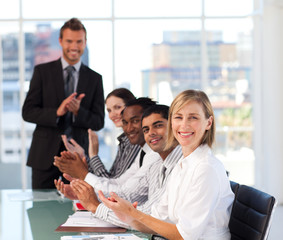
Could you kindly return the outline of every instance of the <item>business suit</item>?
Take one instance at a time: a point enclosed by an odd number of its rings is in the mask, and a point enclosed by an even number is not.
[[[62,145],[61,135],[64,133],[64,116],[58,118],[56,114],[57,109],[65,98],[63,74],[61,59],[47,63],[38,65],[34,68],[34,72],[30,84],[30,88],[27,94],[22,110],[22,116],[25,121],[35,123],[36,127],[33,136],[28,158],[27,165],[35,169],[45,171],[53,167],[54,156],[58,154]],[[87,152],[88,140],[87,129],[100,130],[104,125],[104,97],[102,80],[102,76],[81,63],[76,93],[80,94],[85,92],[85,96],[81,101],[79,111],[72,124],[72,136]]]

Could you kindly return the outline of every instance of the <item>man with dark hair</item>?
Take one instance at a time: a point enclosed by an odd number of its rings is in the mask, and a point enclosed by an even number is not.
[[[39,189],[54,188],[54,178],[58,178],[62,173],[53,164],[54,156],[58,155],[61,151],[65,150],[64,145],[61,139],[61,135],[65,134],[69,137],[75,139],[86,151],[88,147],[88,129],[99,130],[104,127],[104,94],[103,89],[102,76],[92,70],[81,62],[81,57],[86,46],[86,31],[84,26],[77,18],[72,18],[63,25],[60,31],[59,42],[62,48],[62,57],[58,60],[38,65],[34,68],[34,72],[30,84],[30,88],[27,94],[22,110],[22,115],[24,120],[36,124],[36,128],[34,132],[31,146],[28,158],[27,165],[32,167],[32,189]]]
[[[167,105],[163,105],[159,104],[158,105],[154,105],[150,107],[145,110],[142,116],[142,120],[152,114],[159,114],[162,118],[167,119],[168,119],[168,117],[169,107]]]
[[[81,22],[81,21],[76,18],[74,18],[70,19],[71,20],[65,22],[63,26],[61,27],[60,32],[60,39],[64,38],[63,37],[63,34],[64,30],[69,29],[73,31],[80,31],[80,30],[84,31],[85,35],[85,39],[87,39],[87,34],[86,30],[84,26]]]
[[[159,155],[154,152],[145,141],[141,123],[142,115],[144,111],[151,106],[157,105],[156,103],[149,98],[140,98],[132,100],[129,106],[127,104],[122,114],[123,130],[125,134],[128,138],[131,144],[137,144],[141,146],[141,149],[130,168],[125,171],[120,177],[111,179],[103,177],[99,177],[87,171],[81,172],[76,171],[74,168],[72,172],[65,172],[72,175],[72,177],[80,179],[85,181],[97,189],[102,189],[106,192],[114,191],[118,192],[123,191],[130,186],[135,179],[138,179],[146,173],[150,167],[154,162],[159,160]],[[73,155],[73,158],[68,159],[64,159],[64,152],[61,158],[56,157],[55,161],[60,170],[60,161],[71,161],[82,162],[78,154],[73,154],[69,153],[69,157]],[[65,193],[66,197],[73,198],[73,195],[68,195],[70,186],[65,184],[65,185],[59,181],[55,180],[55,184],[57,189]],[[145,201],[144,195],[140,197],[142,198],[138,198],[139,201]]]
[[[156,155],[145,142],[141,125],[141,121],[143,113],[147,108],[157,104],[149,98],[142,97],[144,98],[133,99],[126,104],[125,108],[122,113],[122,120],[123,126],[122,126],[124,133],[127,137],[132,145],[140,145],[141,148],[130,168],[127,169],[122,175],[117,178],[109,179],[110,178],[96,176],[88,171],[88,169],[79,155],[68,152],[62,152],[60,157],[55,157],[54,164],[63,172],[71,176],[71,177],[80,179],[100,188],[107,189],[115,189],[126,182],[129,178],[136,174],[136,173],[141,167],[144,172],[149,167],[147,166],[154,162],[154,156],[151,160],[152,155]],[[68,164],[71,160],[73,164]],[[58,181],[55,181],[56,186]]]
[[[150,98],[146,97],[141,97],[139,98],[133,99],[126,103],[125,107],[127,107],[137,105],[141,106],[143,109],[144,110],[151,106],[156,105],[156,101],[154,101]]]
[[[146,109],[143,115],[142,126],[144,137],[146,142],[154,152],[159,153],[159,160],[153,163],[148,169],[148,171],[144,172],[136,177],[128,180],[130,184],[123,185],[119,190],[119,195],[131,202],[139,201],[137,208],[147,214],[151,214],[151,208],[153,204],[158,204],[160,199],[166,188],[166,184],[171,172],[182,155],[181,147],[178,145],[168,149],[164,149],[166,144],[167,138],[168,106],[162,105],[155,105]],[[119,226],[128,228],[130,227],[118,219],[114,213],[103,204],[99,202],[95,193],[93,190],[92,186],[83,181],[77,180],[70,183],[73,191],[86,209],[94,213],[94,216]],[[106,192],[107,196],[110,192]],[[101,189],[95,189],[96,191]]]

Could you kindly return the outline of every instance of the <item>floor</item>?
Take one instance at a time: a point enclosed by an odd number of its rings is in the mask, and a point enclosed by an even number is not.
[[[269,235],[268,240],[278,240],[283,239],[282,235],[283,231],[283,205],[277,205],[277,206],[274,213],[272,221]]]

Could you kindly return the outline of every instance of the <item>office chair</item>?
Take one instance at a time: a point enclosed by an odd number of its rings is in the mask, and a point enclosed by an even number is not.
[[[232,190],[236,197],[240,184],[239,183],[232,181],[230,181],[230,185]]]
[[[231,240],[266,240],[268,236],[269,231],[271,222],[271,218],[276,205],[276,201],[274,197],[266,193],[249,186],[244,185],[240,185],[236,194],[232,209],[231,215],[229,223],[229,227],[231,235]]]

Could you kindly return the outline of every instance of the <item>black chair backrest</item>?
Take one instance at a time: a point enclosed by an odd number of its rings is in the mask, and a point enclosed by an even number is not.
[[[240,184],[239,183],[232,181],[230,181],[230,185],[232,190],[236,197]]]
[[[229,223],[229,227],[231,235],[231,240],[262,240],[266,239],[269,231],[271,217],[275,203],[275,198],[268,194],[249,186],[243,185],[239,185],[238,190],[235,195],[235,199],[233,205],[230,219]]]

